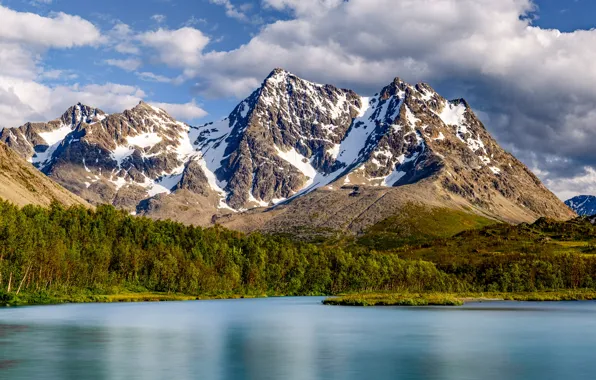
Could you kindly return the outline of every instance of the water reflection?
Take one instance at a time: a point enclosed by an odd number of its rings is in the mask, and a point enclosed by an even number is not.
[[[596,339],[595,303],[539,304],[480,304],[454,309],[432,308],[346,308],[321,306],[319,298],[308,298],[149,304],[78,305],[0,309],[0,378],[5,379],[286,379],[550,379],[575,379],[596,378],[596,365],[593,356]]]

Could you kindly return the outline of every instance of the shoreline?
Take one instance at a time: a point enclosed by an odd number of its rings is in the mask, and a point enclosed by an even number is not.
[[[507,293],[497,292],[475,293],[411,293],[407,292],[395,293],[359,293],[328,296],[322,301],[322,305],[335,306],[354,306],[358,307],[377,306],[401,306],[405,307],[426,306],[462,306],[469,303],[482,302],[522,301],[531,302],[596,301],[596,291],[588,290],[582,290],[576,291],[570,290],[568,291],[518,292]],[[146,292],[123,293],[102,295],[73,294],[67,295],[46,295],[42,297],[30,294],[23,294],[7,302],[0,302],[0,308],[5,307],[34,306],[69,304],[100,303],[170,302],[221,300],[248,299],[286,297],[286,295],[269,295],[265,294],[257,295],[226,294],[218,295],[189,295],[172,293]],[[313,295],[305,295],[301,297],[308,297]]]
[[[468,303],[481,302],[497,302],[506,301],[529,302],[553,302],[576,301],[591,301],[596,300],[596,291],[576,291],[571,290],[565,291],[523,292],[501,293],[496,292],[478,293],[374,293],[352,294],[329,297],[322,301],[324,305],[337,306],[355,306],[359,307],[378,306],[462,306]]]
[[[272,297],[267,295],[241,295],[237,294],[223,295],[203,295],[197,296],[173,293],[143,292],[136,293],[127,293],[100,295],[83,295],[79,294],[69,295],[53,295],[42,298],[36,298],[35,295],[24,294],[7,302],[0,302],[0,308],[5,307],[38,306],[46,306],[66,304],[107,303],[126,303],[149,302],[172,302],[195,301],[222,300],[245,299],[267,298]]]

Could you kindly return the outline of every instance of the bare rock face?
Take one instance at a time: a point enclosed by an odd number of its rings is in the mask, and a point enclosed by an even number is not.
[[[188,190],[192,193],[205,196],[209,196],[211,189],[210,190],[208,179],[205,174],[199,163],[195,160],[190,160],[187,164],[182,175],[180,182],[176,186],[175,190],[182,189]]]
[[[333,158],[327,152],[342,140],[351,124],[362,108],[362,99],[353,91],[339,89],[330,85],[319,85],[301,79],[277,68],[252,95],[237,106],[228,119],[218,123],[205,125],[198,128],[196,143],[204,153],[209,169],[215,173],[227,195],[226,201],[232,208],[241,209],[252,203],[266,205],[281,199],[287,199],[308,185],[318,171],[324,172],[332,166]]]
[[[93,203],[110,203],[133,212],[203,224],[225,219],[234,225],[252,225],[274,230],[298,220],[308,225],[332,225],[336,228],[358,229],[399,208],[395,205],[408,200],[409,191],[417,192],[411,198],[437,206],[459,207],[497,219],[514,222],[531,221],[541,216],[559,219],[571,218],[575,214],[561,202],[519,161],[499,147],[464,99],[448,101],[426,84],[411,85],[397,78],[372,97],[362,97],[350,90],[310,82],[277,68],[264,81],[262,85],[236,107],[225,120],[196,127],[176,121],[164,111],[144,103],[118,114],[108,115],[99,110],[79,104],[71,108],[59,119],[46,123],[29,123],[21,127],[2,131],[0,139],[45,173],[73,192]],[[319,209],[315,213],[326,217],[312,218],[310,208]],[[254,210],[277,206],[263,214]],[[258,223],[238,222],[245,217]]]

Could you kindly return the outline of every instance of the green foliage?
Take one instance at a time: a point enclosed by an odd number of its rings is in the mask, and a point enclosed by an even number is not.
[[[361,294],[347,295],[339,297],[326,298],[323,303],[327,305],[356,306],[461,306],[465,303],[461,298],[451,294],[431,293],[424,294],[414,293],[387,293],[383,294]]]
[[[38,304],[68,302],[108,302],[146,300],[168,300],[267,295],[328,295],[359,292],[420,293],[438,292],[447,293],[478,292],[532,293],[565,289],[596,289],[596,257],[592,252],[596,235],[596,229],[585,219],[562,223],[542,219],[532,225],[513,226],[493,223],[478,217],[435,210],[429,214],[414,208],[396,225],[375,226],[369,233],[401,233],[405,221],[413,221],[410,231],[384,247],[391,250],[375,251],[364,241],[347,243],[343,240],[326,241],[316,245],[293,241],[286,237],[258,234],[245,235],[218,226],[206,229],[191,227],[169,221],[155,221],[131,216],[110,206],[101,206],[94,210],[76,207],[66,209],[56,204],[47,209],[31,206],[20,209],[6,202],[0,202],[0,304]],[[424,300],[409,297],[395,300],[398,304],[418,304]],[[466,230],[485,223],[482,229]]]
[[[55,203],[50,209],[30,206],[21,209],[0,201],[0,291],[4,292],[7,303],[15,304],[86,301],[95,296],[137,292],[214,296],[221,295],[323,295],[349,291],[383,291],[409,289],[420,291],[443,290],[456,291],[466,287],[459,280],[438,270],[434,264],[417,260],[402,260],[395,254],[379,254],[373,251],[358,249],[347,251],[339,247],[297,243],[283,237],[258,234],[247,235],[217,227],[205,229],[185,226],[178,223],[133,217],[110,206],[100,206],[94,211],[79,207],[63,208]]]
[[[596,291],[549,291],[551,292],[513,293],[460,293],[456,294],[442,293],[376,293],[354,294],[328,298],[323,301],[324,304],[330,305],[353,306],[425,306],[429,305],[444,306],[461,306],[467,302],[476,302],[506,300],[511,301],[543,302],[546,301],[563,301],[596,300]]]

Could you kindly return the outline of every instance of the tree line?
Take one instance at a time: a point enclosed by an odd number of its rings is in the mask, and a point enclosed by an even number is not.
[[[169,221],[158,221],[129,215],[110,206],[100,206],[95,210],[78,207],[65,208],[55,203],[49,208],[30,206],[20,208],[0,200],[0,296],[45,292],[60,294],[84,291],[100,294],[116,291],[146,291],[182,293],[192,295],[329,295],[350,292],[390,291],[401,292],[524,291],[571,288],[592,288],[596,286],[596,259],[580,255],[550,255],[517,253],[508,255],[492,255],[480,260],[457,260],[449,264],[402,258],[397,252],[380,252],[364,247],[325,244],[317,245],[293,241],[285,237],[256,233],[247,235],[220,227],[200,228]]]

